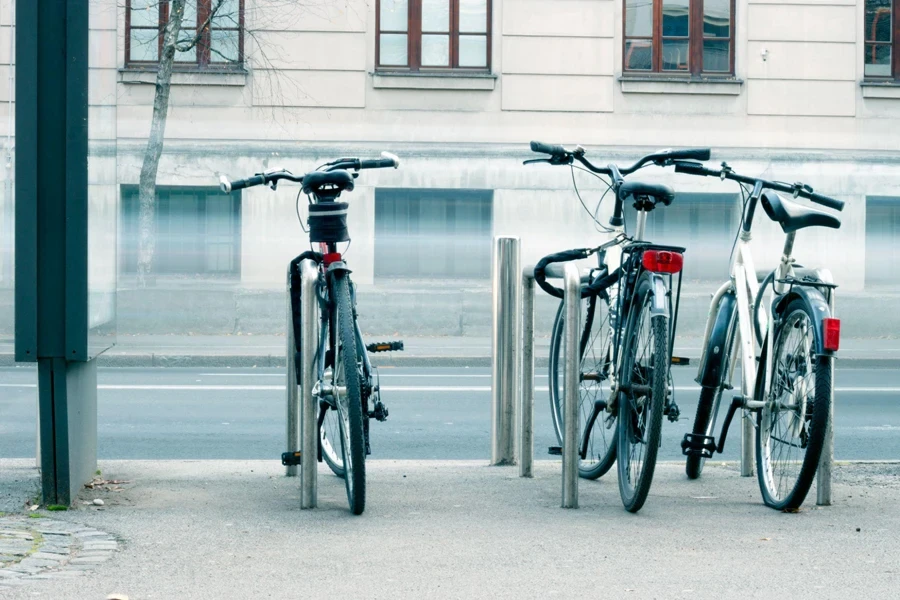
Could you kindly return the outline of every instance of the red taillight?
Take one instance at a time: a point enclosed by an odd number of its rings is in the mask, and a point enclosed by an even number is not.
[[[339,253],[335,252],[336,253],[327,253],[323,255],[323,262],[326,267],[335,262],[341,261],[343,256]]]
[[[683,255],[678,252],[659,250],[648,250],[643,253],[642,261],[643,267],[650,271],[661,273],[675,273],[680,272],[683,266]]]
[[[839,350],[840,336],[840,320],[835,318],[825,318],[823,321],[823,327],[824,349],[833,352]]]

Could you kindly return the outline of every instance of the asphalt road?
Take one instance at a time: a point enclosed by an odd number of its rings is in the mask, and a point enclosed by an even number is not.
[[[99,373],[99,455],[101,459],[279,459],[285,437],[285,397],[283,371],[264,369],[172,369],[101,369]],[[490,450],[490,370],[483,368],[381,368],[383,398],[391,414],[386,423],[372,422],[372,459],[489,459]],[[836,374],[836,459],[875,460],[900,458],[900,371],[843,368]],[[35,456],[36,372],[33,368],[0,369],[0,458],[26,458]],[[661,460],[680,460],[680,439],[691,426],[698,394],[692,366],[675,370],[676,399],[683,415],[677,423],[664,422]],[[537,370],[535,412],[535,456],[545,458],[547,447],[557,444],[550,419],[545,369]],[[723,460],[738,459],[739,432],[735,419]]]

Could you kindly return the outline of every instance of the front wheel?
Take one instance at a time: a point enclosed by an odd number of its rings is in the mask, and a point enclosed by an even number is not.
[[[630,512],[638,512],[645,502],[652,482],[660,442],[663,413],[668,384],[668,316],[651,314],[653,297],[651,277],[643,277],[638,286],[638,293],[630,311],[619,386],[625,390],[618,394],[618,474],[620,494],[625,508]]]
[[[819,463],[824,443],[831,401],[832,363],[829,357],[816,354],[813,312],[803,299],[795,299],[789,303],[775,333],[770,390],[764,407],[758,411],[756,444],[757,474],[764,502],[769,506],[781,510],[791,510],[800,507],[809,491]],[[762,390],[766,375],[764,366],[760,371],[757,389]]]

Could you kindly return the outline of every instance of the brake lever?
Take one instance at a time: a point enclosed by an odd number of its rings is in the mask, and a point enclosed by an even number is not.
[[[549,159],[531,159],[523,161],[523,165],[525,165],[539,163],[547,163],[552,164],[551,160]]]

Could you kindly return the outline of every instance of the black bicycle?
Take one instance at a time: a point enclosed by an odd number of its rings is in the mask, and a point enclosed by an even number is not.
[[[299,176],[282,169],[260,173],[246,179],[229,182],[223,175],[219,180],[223,192],[269,184],[274,191],[279,181],[285,180],[302,184],[301,192],[309,197],[308,235],[311,243],[319,245],[320,252],[310,251],[302,253],[291,262],[291,297],[297,357],[295,364],[300,378],[302,360],[314,360],[317,379],[312,390],[319,403],[318,426],[319,431],[318,460],[324,460],[335,474],[344,479],[351,512],[358,515],[364,511],[366,495],[365,458],[370,453],[369,426],[370,417],[383,422],[388,416],[388,409],[381,400],[377,371],[370,363],[368,353],[403,349],[403,342],[389,342],[365,345],[357,322],[355,289],[350,278],[350,271],[336,244],[350,241],[346,218],[349,204],[337,201],[342,192],[351,192],[361,169],[399,167],[399,158],[384,152],[381,159],[342,158],[321,166],[315,171]],[[317,353],[314,357],[300,357],[300,262],[308,258],[318,265],[317,295],[319,312]],[[298,453],[285,453],[282,457],[283,464],[299,464]],[[297,212],[299,218],[299,192]]]
[[[604,168],[589,163],[581,146],[569,151],[561,146],[531,142],[531,149],[551,157],[526,161],[574,167],[575,160],[590,173],[607,176],[616,203],[608,227],[600,225],[595,212],[588,214],[614,238],[595,248],[569,250],[547,256],[535,266],[534,280],[549,294],[562,299],[563,291],[546,282],[549,265],[597,256],[597,266],[582,278],[581,294],[585,319],[580,340],[580,422],[579,475],[595,479],[606,473],[618,457],[619,492],[626,510],[637,512],[643,506],[650,489],[659,445],[663,415],[675,421],[680,413],[673,397],[670,372],[671,354],[679,304],[684,248],[654,244],[643,240],[647,215],[659,205],[668,206],[675,196],[672,189],[663,185],[623,180],[626,176],[649,164],[668,166],[678,159],[708,160],[709,149],[667,150],[649,154],[625,169],[612,164]],[[561,302],[552,332],[549,381],[551,412],[560,445],[563,438],[562,343],[564,327],[564,314]],[[637,213],[636,231],[626,236],[623,204],[630,198]],[[679,274],[673,308],[671,300],[674,274]]]

